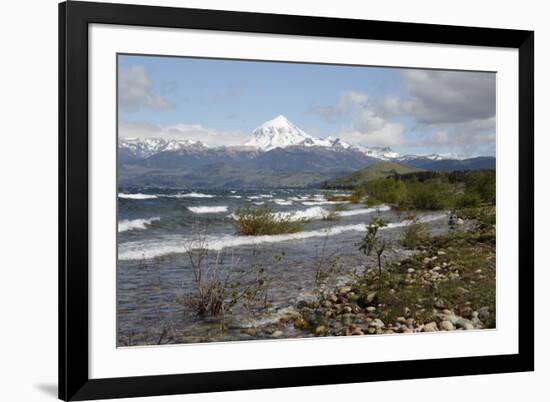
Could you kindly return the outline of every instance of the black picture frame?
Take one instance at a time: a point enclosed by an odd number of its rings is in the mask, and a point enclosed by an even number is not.
[[[530,31],[330,18],[253,13],[70,1],[59,5],[59,398],[65,400],[81,400],[298,386],[497,373],[534,371],[534,32]],[[322,366],[97,379],[89,379],[88,321],[88,27],[91,23],[157,27],[184,28],[208,30],[312,36],[513,48],[519,51],[519,150],[519,257],[518,264],[519,286],[519,342],[517,354],[353,364]]]

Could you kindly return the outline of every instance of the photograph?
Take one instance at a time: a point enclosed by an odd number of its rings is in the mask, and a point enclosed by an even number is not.
[[[346,336],[420,336],[427,332],[496,330],[498,324],[496,306],[496,72],[413,68],[406,66],[377,66],[211,58],[119,53],[117,57],[117,140],[117,228],[116,307],[116,347],[126,347]]]

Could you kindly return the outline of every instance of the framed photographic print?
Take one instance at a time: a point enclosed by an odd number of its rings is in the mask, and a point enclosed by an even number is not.
[[[533,319],[533,244],[534,32],[525,31],[69,1],[59,5],[60,248],[59,255],[59,398],[77,400],[525,371],[534,370]]]

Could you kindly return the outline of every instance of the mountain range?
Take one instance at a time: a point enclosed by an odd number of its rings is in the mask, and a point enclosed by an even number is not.
[[[367,147],[346,142],[334,137],[316,138],[308,134],[289,121],[286,117],[280,115],[256,128],[249,139],[242,146],[231,146],[211,147],[201,141],[152,138],[143,139],[135,138],[120,139],[118,150],[119,183],[124,186],[138,185],[144,186],[211,187],[301,187],[316,186],[321,182],[343,176],[381,161],[390,161],[425,170],[469,170],[495,167],[495,157],[482,157],[463,159],[441,155],[402,155],[387,147]]]

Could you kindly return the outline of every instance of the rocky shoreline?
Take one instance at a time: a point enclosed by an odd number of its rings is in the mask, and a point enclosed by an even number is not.
[[[263,332],[274,338],[314,336],[343,336],[487,329],[496,327],[495,299],[494,295],[496,283],[494,227],[480,229],[475,221],[471,221],[474,230],[439,236],[424,242],[413,256],[390,264],[379,283],[375,269],[368,268],[345,285],[322,293],[313,301],[302,300],[279,317],[278,322],[264,327]]]

